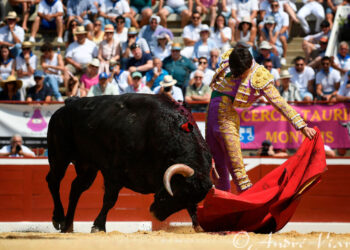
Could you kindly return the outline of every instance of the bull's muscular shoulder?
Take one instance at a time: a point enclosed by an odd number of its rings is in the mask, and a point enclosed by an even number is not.
[[[251,79],[251,86],[255,89],[259,90],[265,88],[268,84],[273,82],[274,78],[272,74],[264,67],[260,65],[254,69]]]

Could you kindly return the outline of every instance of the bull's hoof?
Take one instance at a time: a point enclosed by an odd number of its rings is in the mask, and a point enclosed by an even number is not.
[[[52,218],[52,223],[54,227],[56,230],[60,230],[63,229],[65,224],[64,221],[61,221],[59,222],[53,219]]]
[[[204,232],[203,228],[199,225],[195,225],[197,226],[193,226],[193,228],[195,231],[195,232],[199,233]]]
[[[104,229],[99,228],[99,227],[94,225],[91,229],[91,233],[106,232],[106,230]]]
[[[72,224],[67,228],[68,227],[64,227],[61,229],[61,233],[72,233],[73,231],[73,224]]]

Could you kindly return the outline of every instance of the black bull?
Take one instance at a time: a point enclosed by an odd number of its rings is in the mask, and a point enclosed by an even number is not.
[[[105,231],[107,213],[116,203],[119,191],[124,187],[143,194],[154,193],[154,201],[149,209],[159,221],[182,209],[187,209],[193,221],[193,225],[197,227],[196,212],[197,203],[203,200],[212,185],[209,175],[211,167],[211,156],[204,140],[190,112],[184,107],[162,95],[126,94],[118,96],[103,96],[99,97],[68,99],[65,106],[56,111],[50,120],[47,137],[48,141],[48,157],[50,165],[50,170],[46,178],[54,203],[54,208],[52,221],[55,228],[65,232],[73,231],[74,214],[80,195],[91,186],[99,170],[104,178],[105,190],[102,209],[95,220],[91,231]],[[59,193],[60,183],[69,164],[73,162],[77,175],[71,186],[68,209],[65,217]]]

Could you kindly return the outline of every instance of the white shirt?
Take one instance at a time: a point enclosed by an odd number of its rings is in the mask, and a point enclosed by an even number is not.
[[[212,26],[211,31],[211,37],[214,41],[217,47],[221,49],[222,48],[226,45],[229,45],[229,41],[231,41],[232,33],[232,32],[231,28],[227,27],[224,27],[222,31],[225,37],[228,38],[228,41],[224,43],[222,41],[221,36],[221,32],[219,30],[216,32],[214,32],[214,28]]]
[[[150,88],[143,83],[140,83],[138,89],[137,87],[136,91],[132,85],[129,85],[126,89],[126,93],[139,93],[150,94],[154,94]]]
[[[330,68],[328,74],[325,74],[323,70],[319,71],[316,75],[316,84],[322,84],[322,91],[325,93],[330,93],[334,91],[335,89],[335,83],[340,82],[341,78],[339,71],[332,68]]]
[[[67,49],[66,54],[66,58],[70,58],[77,62],[77,63],[85,65],[91,62],[92,58],[97,54],[98,49],[95,43],[91,41],[88,39],[86,39],[84,44],[80,44],[76,41],[70,44]]]
[[[165,5],[171,7],[171,8],[175,8],[179,7],[183,5],[185,5],[185,1],[183,0],[167,0],[165,3]]]
[[[174,100],[179,102],[183,102],[184,100],[183,92],[182,91],[179,87],[175,86],[172,86],[172,89],[171,94]],[[158,86],[154,89],[154,93],[157,94],[158,94],[162,86]]]
[[[271,8],[271,6],[268,0],[263,0],[260,4],[260,11],[265,11],[265,15],[270,15],[272,11]],[[279,12],[283,12],[283,6],[279,0]]]
[[[184,28],[182,36],[183,38],[187,38],[192,40],[197,41],[200,39],[200,33],[201,25],[199,25],[196,27],[191,24],[187,25]]]
[[[315,79],[315,74],[314,70],[310,67],[309,66],[305,66],[304,71],[300,73],[296,71],[295,67],[293,67],[289,68],[289,72],[292,76],[290,81],[296,85],[301,93],[308,91],[308,82]]]
[[[127,70],[120,73],[119,77],[113,77],[111,84],[118,86],[120,95],[125,93],[128,86],[129,86],[128,82],[129,70],[128,72]]]
[[[119,90],[117,86],[115,84],[107,83],[107,85],[103,93],[102,90],[100,86],[100,84],[93,85],[90,89],[87,95],[89,97],[93,96],[110,95],[119,95]]]
[[[60,0],[56,1],[56,2],[53,6],[49,6],[46,2],[45,0],[41,0],[38,6],[38,13],[41,13],[47,15],[47,14],[51,14],[62,13],[62,15],[64,11],[63,9],[63,5],[61,1]]]
[[[344,58],[339,57],[339,55],[335,55],[337,56],[334,56],[334,63],[340,67],[340,68],[345,70],[348,71],[350,70],[350,56],[348,56]]]
[[[11,32],[10,31],[8,25],[4,25],[6,26],[0,28],[0,40],[6,42],[13,43],[13,44],[15,43]],[[24,40],[24,37],[25,33],[22,27],[16,25],[14,29],[14,33],[18,38],[21,42],[21,44]]]
[[[25,59],[21,56],[20,55],[16,57],[16,71],[21,70],[24,72],[28,72],[28,70]],[[32,69],[36,69],[37,62],[37,58],[35,54],[32,54],[29,59],[29,63]],[[27,76],[20,78],[21,79],[28,79],[34,77],[32,76]]]
[[[113,5],[115,4],[110,0],[105,0],[101,6],[101,12],[105,13],[107,16],[111,17],[115,17],[119,15],[123,15],[124,13],[128,13],[130,12],[130,8],[129,3],[125,0],[121,0],[116,3],[114,7]]]
[[[341,85],[338,92],[338,95],[344,96],[346,97],[350,97],[350,87],[347,87],[347,81],[344,81]]]
[[[154,56],[155,57],[156,57],[163,61],[166,57],[170,56],[171,52],[171,46],[169,43],[165,48],[165,50],[163,50],[160,46],[156,46],[152,52]]]
[[[274,77],[275,82],[277,80],[279,80],[280,76],[278,70],[276,68],[272,68],[270,72]]]
[[[25,145],[21,145],[22,151],[25,153],[32,154],[30,155],[35,156],[35,153],[26,146]],[[5,145],[7,146],[4,146],[0,149],[0,153],[10,153],[11,151],[11,145]],[[14,155],[9,155],[12,157],[24,157],[18,154],[16,154]]]
[[[113,37],[115,38],[113,39],[118,39],[121,44],[127,41],[128,35],[128,29],[125,27],[124,26],[122,33],[119,33],[115,32]]]
[[[216,72],[208,68],[206,68],[204,72],[204,76],[202,81],[204,85],[210,85],[210,84],[215,73]],[[195,78],[194,77],[194,73],[195,75],[196,70],[192,72],[191,71],[190,78],[191,79]]]
[[[250,16],[252,12],[253,11],[257,11],[259,10],[258,1],[256,0],[248,0],[248,1],[244,3],[239,1],[240,0],[235,0],[232,5],[231,8],[234,10],[236,10],[237,17],[241,19],[245,16],[251,17]]]

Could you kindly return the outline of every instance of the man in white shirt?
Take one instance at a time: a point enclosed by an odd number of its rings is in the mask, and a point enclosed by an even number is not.
[[[108,82],[109,75],[105,72],[102,73],[100,73],[99,78],[99,83],[91,87],[87,95],[89,97],[93,96],[110,95],[119,95],[119,90],[117,85]]]
[[[15,134],[11,139],[11,141],[10,145],[3,146],[0,150],[0,156],[3,157],[7,157],[5,156],[12,157],[35,157],[35,153],[27,147],[28,146],[23,145],[23,140],[21,136],[21,135]]]
[[[303,101],[312,101],[313,99],[313,94],[311,93],[313,90],[314,82],[315,78],[315,74],[314,70],[310,67],[306,65],[305,59],[299,56],[294,59],[294,62],[295,66],[289,68],[289,72],[291,75],[291,82],[296,85],[299,90],[299,92]]]
[[[339,71],[336,70],[331,67],[331,59],[326,56],[322,58],[321,63],[322,68],[316,75],[316,92],[319,97],[323,100],[330,101],[335,101],[340,84],[341,77]]]
[[[279,82],[280,76],[280,75],[277,69],[273,68],[273,64],[271,59],[265,59],[263,62],[264,67],[273,75],[275,83],[275,86],[278,87],[280,86],[280,80]]]
[[[20,90],[21,100],[24,101],[26,96],[26,89],[32,87],[36,84],[33,76],[36,69],[37,62],[37,58],[35,54],[31,51],[32,46],[31,42],[25,41],[22,45],[22,53],[16,57],[16,70],[18,78],[18,80],[21,80],[23,84]]]
[[[192,20],[191,24],[185,26],[183,30],[183,34],[182,35],[184,43],[184,47],[182,51],[181,50],[181,55],[188,58],[192,58],[194,48],[194,44],[200,39],[201,21],[201,14],[196,11],[194,11],[192,15]]]
[[[349,49],[349,45],[346,41],[342,41],[339,45],[338,50],[338,54],[335,56],[333,61],[332,62],[332,67],[338,70],[341,74],[343,77],[350,69],[350,60]]]
[[[58,34],[57,42],[59,43],[63,43],[62,34],[63,36],[63,12],[64,14],[63,6],[62,2],[59,0],[41,0],[38,6],[37,16],[36,17],[34,22],[32,26],[31,36],[29,40],[29,41],[34,42],[35,42],[35,36],[39,29],[40,23],[43,28],[48,29],[57,29],[57,36]]]
[[[132,79],[131,81],[131,85],[126,88],[126,93],[138,93],[149,94],[153,94],[153,93],[150,89],[144,82],[141,73],[137,71],[136,71],[131,74]]]
[[[337,101],[350,101],[350,72],[349,70],[345,76],[345,80],[341,85],[337,94],[337,98],[336,96]]]
[[[194,81],[195,72],[198,70],[200,70],[204,73],[202,81],[203,83],[204,84],[209,86],[215,73],[216,72],[208,68],[208,59],[205,57],[200,57],[198,60],[198,67],[195,71],[191,72],[190,77],[190,83],[191,85]]]
[[[17,57],[21,52],[21,44],[24,40],[24,37],[25,33],[22,27],[21,27],[16,24],[18,20],[17,21],[18,18],[16,12],[12,11],[11,10],[5,18],[7,25],[4,26],[0,28],[0,46],[5,45],[9,46],[11,53],[14,57]]]

